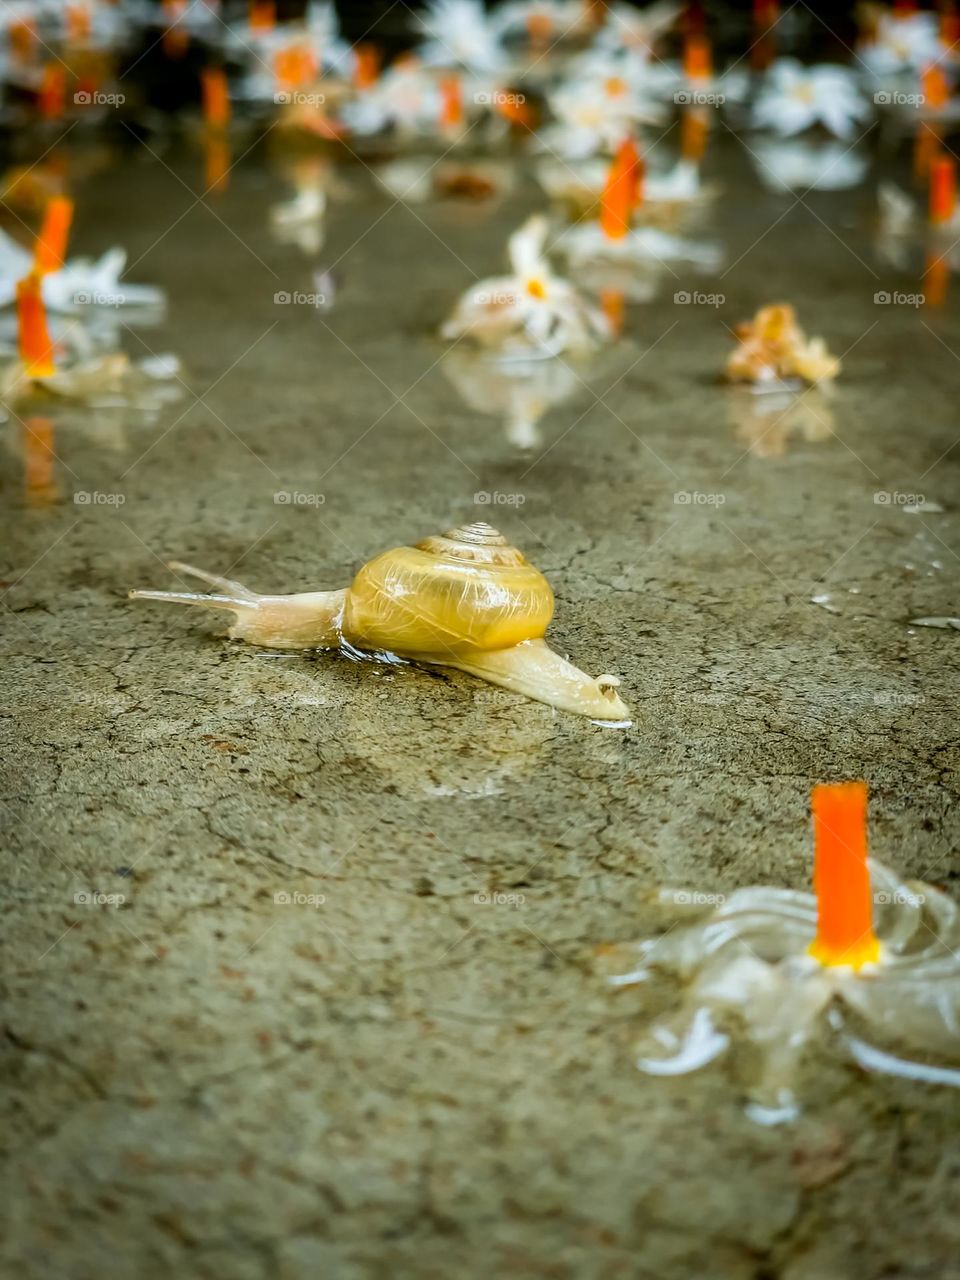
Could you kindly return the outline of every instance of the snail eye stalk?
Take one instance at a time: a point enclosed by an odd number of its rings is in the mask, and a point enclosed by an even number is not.
[[[863,782],[846,782],[838,784],[820,784],[813,789],[812,798],[815,849],[814,886],[817,902],[817,932],[808,953],[826,967],[848,966],[858,971],[862,966],[880,960],[880,946],[872,925],[872,897],[867,857],[867,785]]]

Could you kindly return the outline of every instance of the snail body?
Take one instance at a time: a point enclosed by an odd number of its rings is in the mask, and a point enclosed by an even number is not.
[[[429,665],[453,667],[557,708],[601,720],[623,721],[630,715],[616,691],[620,680],[610,675],[591,678],[550,649],[543,637],[553,615],[554,597],[546,578],[491,525],[476,523],[381,553],[361,568],[348,589],[287,595],[257,595],[238,583],[173,561],[170,568],[199,579],[215,589],[209,593],[133,591],[130,598],[158,600],[232,611],[236,619],[227,634],[262,647],[281,649],[342,648],[374,654],[388,654]]]

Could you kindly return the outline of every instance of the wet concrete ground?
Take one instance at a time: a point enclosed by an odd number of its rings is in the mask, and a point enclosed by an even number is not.
[[[168,322],[123,335],[129,353],[179,351],[189,392],[154,423],[124,412],[56,408],[53,474],[29,471],[18,421],[3,426],[4,717],[6,1128],[4,1267],[22,1277],[381,1278],[475,1276],[743,1280],[949,1280],[960,1275],[955,1131],[960,1099],[947,1090],[861,1074],[825,1039],[806,1058],[801,1121],[770,1131],[748,1121],[726,1065],[675,1082],[642,1077],[632,1065],[638,1030],[676,996],[669,982],[612,994],[594,970],[594,945],[644,936],[652,923],[640,895],[660,883],[719,893],[759,881],[802,888],[809,880],[808,790],[813,781],[861,775],[870,781],[873,853],[902,872],[957,889],[956,718],[958,634],[906,626],[911,617],[957,613],[957,310],[874,304],[876,291],[918,291],[922,252],[895,271],[876,252],[872,189],[794,199],[768,195],[731,144],[711,162],[727,193],[709,232],[724,243],[731,271],[711,283],[680,269],[651,304],[630,309],[627,339],[579,374],[571,398],[544,417],[540,446],[518,454],[497,420],[460,399],[431,331],[472,278],[501,271],[504,236],[542,202],[527,179],[495,207],[442,202],[396,207],[357,166],[331,204],[326,245],[315,262],[268,236],[268,205],[285,191],[260,150],[236,167],[227,193],[196,204],[200,165],[186,149],[137,157],[79,187],[76,251],[125,242],[139,278],[169,290]],[[456,674],[257,652],[225,642],[214,616],[125,601],[128,587],[171,585],[161,561],[178,556],[269,591],[341,586],[377,551],[482,516],[495,521],[551,579],[558,601],[551,641],[586,670],[617,672],[637,719],[630,730],[603,729]],[[781,298],[845,360],[834,399],[774,428],[714,379],[731,345],[727,327]],[[333,311],[273,302],[276,292],[311,291],[318,262],[340,279]],[[722,291],[723,305],[675,304],[675,291]],[[899,496],[913,493],[946,509],[910,514]]]

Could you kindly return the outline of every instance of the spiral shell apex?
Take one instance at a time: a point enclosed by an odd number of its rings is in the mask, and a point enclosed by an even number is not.
[[[349,591],[343,622],[344,637],[353,643],[410,657],[432,657],[444,663],[465,652],[504,650],[527,640],[542,638],[553,615],[553,594],[545,578],[491,526],[479,522],[424,539],[414,547],[398,547],[375,558],[359,571]]]

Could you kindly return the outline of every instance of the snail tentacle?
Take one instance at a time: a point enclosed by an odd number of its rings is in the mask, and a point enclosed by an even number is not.
[[[608,674],[592,678],[556,653],[542,640],[532,638],[508,649],[459,655],[456,660],[436,659],[437,665],[453,666],[487,681],[559,709],[598,720],[627,721],[631,714],[617,692],[618,679]]]
[[[343,612],[346,595],[346,589],[283,595],[258,595],[235,581],[174,561],[167,566],[175,572],[191,575],[221,590],[216,593],[135,590],[128,593],[130,599],[149,600],[196,606],[233,612],[235,620],[228,631],[229,638],[243,640],[259,647],[287,650],[337,647],[340,643]]]

